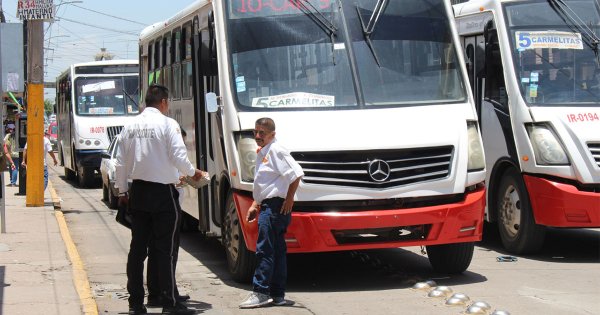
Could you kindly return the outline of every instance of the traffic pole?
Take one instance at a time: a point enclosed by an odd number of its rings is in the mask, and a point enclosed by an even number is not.
[[[27,32],[28,36],[27,45],[27,82],[27,150],[26,155],[27,157],[26,207],[39,207],[44,206],[44,157],[43,142],[44,132],[43,128],[44,120],[44,79],[43,46],[44,37],[43,28],[43,20],[29,20]]]

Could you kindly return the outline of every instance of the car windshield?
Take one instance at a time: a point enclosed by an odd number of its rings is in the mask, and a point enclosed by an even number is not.
[[[597,104],[600,100],[600,69],[599,64],[597,36],[600,24],[600,17],[596,1],[588,0],[547,1],[518,2],[506,5],[505,9],[510,33],[515,69],[523,98],[531,105],[546,106],[571,104],[575,106]]]
[[[465,89],[459,69],[444,0],[403,0],[389,1],[387,5],[379,8],[377,0],[338,1],[334,0],[279,1],[257,2],[236,0],[227,2],[227,26],[230,31],[229,46],[234,94],[241,110],[339,108],[374,106],[404,106],[465,101]]]
[[[138,102],[138,76],[120,76],[118,77],[80,77],[75,80],[76,92],[76,111],[77,115],[86,116],[112,116],[134,114],[139,113]]]

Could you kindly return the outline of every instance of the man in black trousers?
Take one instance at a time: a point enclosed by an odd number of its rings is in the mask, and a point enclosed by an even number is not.
[[[156,252],[157,268],[163,306],[162,314],[194,314],[195,312],[177,300],[175,272],[177,237],[181,217],[177,191],[175,185],[179,180],[179,174],[190,176],[197,180],[205,173],[195,168],[189,160],[178,123],[174,120],[166,116],[169,108],[168,89],[160,85],[150,85],[145,98],[146,107],[142,113],[137,116],[135,120],[124,127],[120,135],[119,150],[116,161],[116,183],[119,190],[119,205],[128,204],[132,220],[132,237],[127,264],[127,287],[129,294],[129,314],[147,314],[144,304],[143,270],[150,239]],[[132,180],[131,189],[127,185],[128,178]]]

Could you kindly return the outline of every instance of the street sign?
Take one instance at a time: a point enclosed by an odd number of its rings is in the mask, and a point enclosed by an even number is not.
[[[55,11],[55,6],[52,0],[18,0],[17,17],[21,20],[40,20],[51,21],[54,19]]]

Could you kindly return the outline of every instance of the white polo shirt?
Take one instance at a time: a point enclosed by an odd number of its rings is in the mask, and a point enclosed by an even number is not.
[[[266,199],[277,197],[286,198],[289,185],[299,177],[304,176],[304,172],[300,166],[285,148],[278,144],[276,139],[273,139],[271,143],[261,149],[257,154],[255,173],[254,179],[253,196],[254,200],[259,203]]]
[[[153,107],[146,107],[142,113],[132,122],[125,126],[120,134],[119,149],[116,159],[115,167],[116,185],[121,193],[128,191],[127,178],[165,184],[174,184],[179,182],[179,173],[184,175],[193,176],[195,172],[195,168],[188,159],[187,150],[183,141],[179,124],[174,120],[164,115],[157,109]]]

